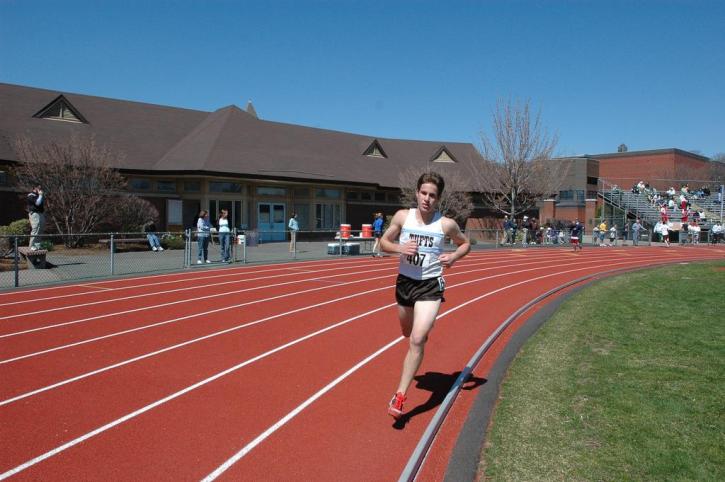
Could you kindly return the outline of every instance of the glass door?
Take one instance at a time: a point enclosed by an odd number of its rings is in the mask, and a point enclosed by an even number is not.
[[[258,228],[260,241],[285,241],[287,237],[286,234],[286,226],[285,205],[280,203],[258,203]]]

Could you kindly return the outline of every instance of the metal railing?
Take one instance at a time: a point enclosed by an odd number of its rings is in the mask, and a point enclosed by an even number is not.
[[[156,232],[161,249],[152,249],[153,243],[143,232],[107,233],[92,233],[70,236],[43,234],[35,251],[29,247],[30,235],[0,235],[0,289],[157,272],[166,272],[231,264],[323,259],[353,255],[371,255],[376,240],[357,231],[342,235],[337,230],[298,231],[293,242],[290,231],[233,230],[227,235],[213,232],[207,237],[206,258],[199,263],[199,232],[188,229],[182,232]],[[229,241],[227,254],[222,250],[225,235]]]

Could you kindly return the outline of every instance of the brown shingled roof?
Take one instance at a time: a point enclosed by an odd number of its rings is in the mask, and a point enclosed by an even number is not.
[[[65,138],[74,133],[95,135],[96,141],[120,150],[125,154],[124,164],[116,167],[129,170],[210,172],[261,177],[377,184],[390,187],[397,186],[398,174],[412,166],[424,167],[444,146],[459,163],[429,163],[443,175],[458,171],[467,178],[466,164],[481,157],[472,144],[377,138],[341,132],[262,120],[233,105],[210,113],[199,111],[52,91],[0,83],[0,159],[15,160],[11,145],[12,139],[24,134],[41,142]],[[85,124],[38,119],[31,116],[61,94],[90,122]],[[387,158],[365,156],[364,152],[376,138],[387,154]]]

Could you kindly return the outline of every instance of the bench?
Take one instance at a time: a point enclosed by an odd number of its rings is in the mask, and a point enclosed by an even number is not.
[[[31,248],[27,247],[18,247],[18,251],[27,261],[29,269],[46,269],[46,258],[48,251],[43,249],[32,250]]]

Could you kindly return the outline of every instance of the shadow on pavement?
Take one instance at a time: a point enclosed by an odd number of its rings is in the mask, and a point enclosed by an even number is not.
[[[429,372],[415,377],[416,385],[414,386],[418,389],[432,392],[429,399],[425,402],[404,413],[399,419],[394,422],[393,428],[400,430],[414,417],[441,405],[449,391],[459,376],[461,372],[459,371],[451,374],[447,374],[435,372]],[[461,390],[472,390],[484,384],[487,380],[483,378],[479,378],[471,374],[463,385]]]

